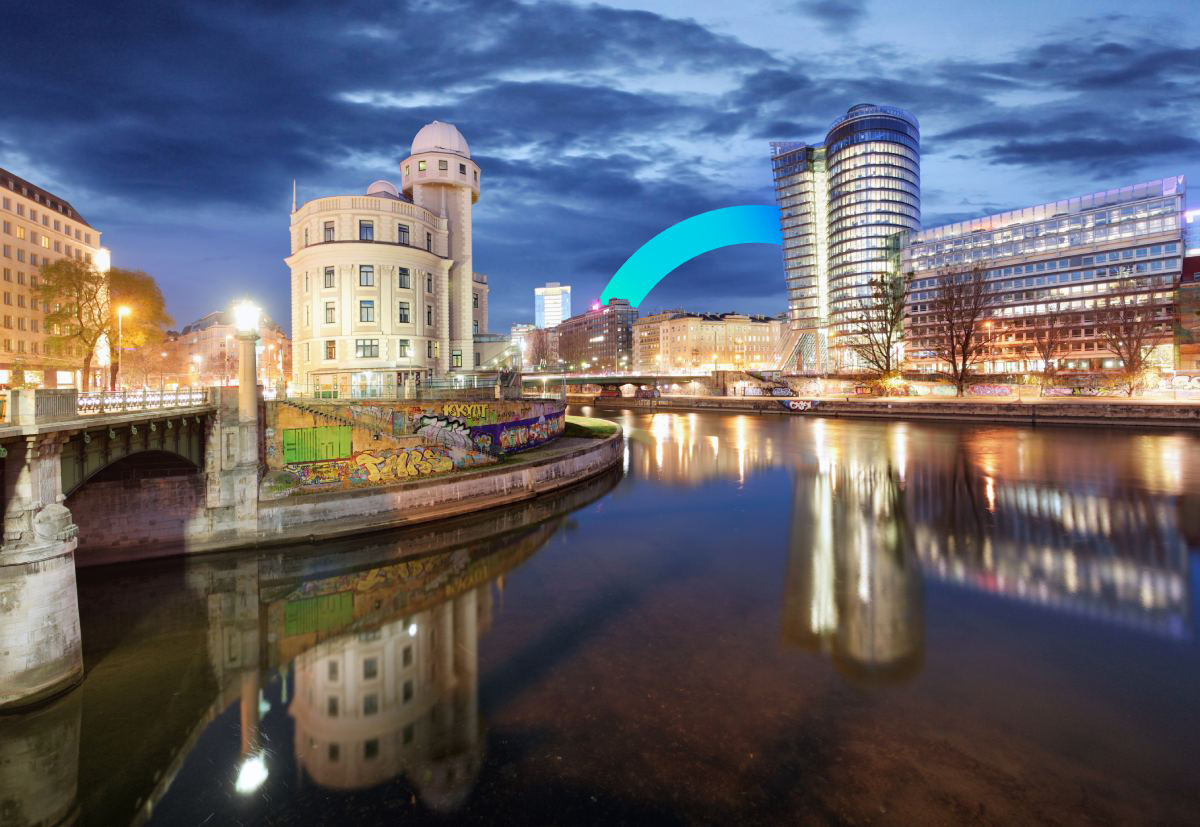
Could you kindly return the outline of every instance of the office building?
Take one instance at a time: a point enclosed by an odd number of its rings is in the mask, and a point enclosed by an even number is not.
[[[47,308],[41,304],[38,294],[39,269],[43,265],[64,257],[93,262],[100,271],[108,271],[110,254],[100,244],[100,232],[94,228],[66,200],[0,168],[0,268],[2,272],[3,307],[0,311],[0,387],[21,384],[40,387],[79,387],[84,353],[80,344],[52,347],[48,341],[53,332],[46,329],[44,318]],[[108,349],[106,344],[91,365],[99,380],[99,371],[107,364]]]
[[[480,168],[471,158],[467,142],[454,126],[436,121],[420,129],[413,141],[410,154],[401,164],[401,188],[382,180],[372,183],[365,194],[334,195],[315,199],[293,209],[291,217],[291,254],[286,260],[291,272],[294,379],[299,386],[336,390],[347,396],[393,393],[399,384],[474,369],[474,333],[486,333],[486,278],[472,270],[472,208],[480,193]]]
[[[750,371],[771,370],[776,366],[784,327],[784,320],[735,313],[705,314],[670,311],[637,319],[633,324],[633,368],[635,372],[651,374],[721,370]]]
[[[903,269],[914,274],[905,323],[906,366],[912,370],[932,372],[944,369],[931,348],[939,330],[935,305],[941,276],[983,268],[989,297],[984,328],[990,344],[978,370],[989,373],[1022,373],[1045,368],[1034,345],[1048,328],[1064,329],[1054,367],[1089,372],[1121,367],[1117,357],[1107,350],[1096,311],[1114,301],[1151,309],[1156,325],[1151,363],[1168,368],[1174,364],[1173,333],[1182,266],[1185,181],[1181,175],[919,231],[906,240]]]
[[[566,370],[590,372],[623,372],[630,369],[632,361],[632,327],[639,311],[625,299],[611,299],[607,305],[595,304],[587,312],[567,319],[556,327],[559,360],[566,363]]]
[[[834,364],[852,370],[857,365],[849,345],[854,318],[873,278],[897,272],[899,233],[920,229],[920,141],[918,120],[911,114],[895,107],[858,104],[833,123],[821,145],[779,141],[771,144],[773,175],[781,214],[784,266],[787,285],[789,332],[781,363],[784,370],[811,373],[829,372]]]
[[[571,316],[571,287],[567,285],[561,285],[557,282],[549,282],[545,286],[535,288],[535,325],[539,328],[546,329],[555,327],[563,321]]]

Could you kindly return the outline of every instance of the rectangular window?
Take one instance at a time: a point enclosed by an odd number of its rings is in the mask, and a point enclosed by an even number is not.
[[[379,354],[379,344],[377,339],[356,339],[356,358],[378,358]]]
[[[379,745],[380,743],[378,738],[367,739],[364,745],[364,758],[367,760],[372,760],[378,757],[379,753]],[[366,707],[364,704],[364,711],[368,714],[374,714],[377,710],[378,706],[376,696],[368,696],[369,700],[374,701],[374,707],[371,712],[366,712]]]
[[[335,268],[331,266],[324,269],[324,288],[334,288],[336,285]]]
[[[303,233],[303,244],[305,247],[309,246],[310,240],[309,232],[309,228],[305,227]]]
[[[327,700],[327,713],[328,717],[337,717],[338,715],[339,707],[338,698],[335,696],[330,696]]]
[[[409,356],[410,340],[402,339],[398,341],[398,356],[401,358],[406,358]]]
[[[426,348],[427,354],[427,358],[430,359],[433,357],[433,345],[431,341],[426,341],[427,346]]]
[[[426,234],[426,247],[427,251],[432,251],[432,234],[428,232]]]
[[[373,657],[364,659],[363,664],[363,675],[364,679],[373,679],[378,677],[378,659]]]
[[[413,650],[411,646],[405,646],[402,652],[402,667],[408,667],[412,665],[413,657]]]
[[[364,241],[374,241],[374,225],[372,221],[364,220],[359,220],[359,240]]]
[[[462,352],[459,350],[453,350],[452,353],[452,359],[451,363],[452,367],[457,368],[462,368]]]
[[[418,163],[418,172],[426,171],[427,167],[427,162],[421,159]]]
[[[473,333],[478,335],[479,331],[479,322],[477,319],[473,321]]]
[[[443,159],[438,161],[438,166],[439,170],[448,171],[448,161]]]
[[[406,324],[410,322],[410,304],[407,302],[399,302],[397,317],[397,323],[401,323]]]
[[[426,305],[426,326],[433,326],[433,314],[431,305]]]
[[[427,273],[426,276],[426,292],[431,293],[433,292],[433,279],[431,274]]]
[[[330,360],[336,359],[336,340],[327,340],[325,343],[325,359]]]
[[[461,163],[459,165],[459,172],[460,174],[465,175],[467,170],[465,164]]]
[[[324,242],[331,242],[335,240],[335,222],[331,221],[326,221],[324,224]]]
[[[336,303],[331,301],[325,303],[324,310],[324,320],[325,324],[331,324],[336,323]]]
[[[360,300],[360,322],[375,322],[375,308],[373,300]]]
[[[478,369],[481,365],[481,355],[479,352],[475,352],[474,357],[474,366]]]
[[[406,703],[413,699],[414,692],[414,686],[412,680],[407,680],[403,685],[403,702]]]
[[[340,758],[340,745],[336,743],[332,743],[328,745],[328,758],[331,763],[337,763]]]
[[[472,295],[473,307],[477,309],[479,306],[479,293],[475,292]]]
[[[373,287],[375,283],[374,278],[374,272],[373,265],[360,265],[359,270],[359,286]]]
[[[402,289],[407,289],[411,288],[411,276],[409,268],[399,267],[398,270],[398,287]]]
[[[337,660],[330,660],[328,663],[328,681],[335,682],[338,680],[339,672],[338,668],[339,664]]]
[[[410,244],[410,230],[408,225],[404,224],[397,224],[397,239],[399,244],[407,246]]]

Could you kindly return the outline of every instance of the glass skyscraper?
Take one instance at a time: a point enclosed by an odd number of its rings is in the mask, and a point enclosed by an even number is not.
[[[535,326],[543,329],[555,327],[563,321],[571,316],[571,286],[549,281],[544,287],[535,288]]]
[[[901,234],[920,229],[920,161],[918,120],[910,113],[894,107],[858,103],[833,123],[821,145],[810,145],[797,142],[772,142],[772,166],[781,218],[784,263],[788,294],[790,334],[785,347],[784,370],[809,373],[834,372],[856,368],[853,351],[847,347],[855,319],[875,277],[896,272]]]

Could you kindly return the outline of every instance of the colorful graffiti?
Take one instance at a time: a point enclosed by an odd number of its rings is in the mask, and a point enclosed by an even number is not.
[[[968,390],[969,394],[973,395],[988,396],[1008,396],[1013,395],[1014,387],[1007,385],[987,384],[971,385]]]
[[[473,442],[482,451],[494,453],[508,453],[529,449],[545,443],[559,436],[566,425],[562,410],[532,419],[494,425],[476,426],[470,429]]]
[[[468,449],[473,447],[471,431],[467,424],[461,420],[437,415],[423,415],[417,421],[414,433],[433,443],[450,447]]]
[[[811,411],[817,408],[818,404],[818,400],[777,400],[782,407],[787,410],[793,412],[802,412]]]
[[[424,446],[413,449],[383,449],[358,452],[351,459],[287,465],[287,470],[294,474],[303,488],[348,487],[393,483],[452,471],[457,466],[451,450],[443,446]]]
[[[499,419],[496,411],[490,404],[475,402],[448,402],[443,405],[443,415],[448,418],[461,420],[470,425],[495,424]]]

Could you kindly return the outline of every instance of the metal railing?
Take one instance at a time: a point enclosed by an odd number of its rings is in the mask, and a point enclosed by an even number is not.
[[[202,389],[180,389],[172,391],[139,390],[133,391],[102,391],[79,393],[77,399],[76,415],[84,416],[96,414],[199,407],[209,404],[208,390]]]

